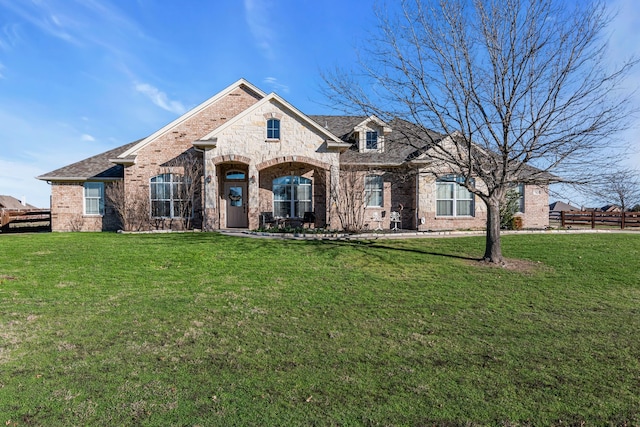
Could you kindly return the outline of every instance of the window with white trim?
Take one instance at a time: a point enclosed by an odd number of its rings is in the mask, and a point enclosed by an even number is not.
[[[272,183],[274,216],[277,217],[302,218],[305,212],[312,212],[312,183],[311,179],[299,176],[291,175],[275,178]]]
[[[280,139],[280,120],[278,119],[272,118],[267,120],[267,139]]]
[[[475,216],[474,195],[468,189],[461,185],[465,180],[463,176],[449,175],[437,178],[436,187],[436,216]],[[470,179],[473,186],[475,180]]]
[[[151,216],[158,218],[177,218],[192,217],[192,209],[193,205],[185,191],[185,187],[183,177],[179,175],[170,173],[166,173],[151,178],[150,183]]]
[[[382,176],[376,175],[369,175],[365,177],[364,193],[365,199],[365,203],[367,207],[383,207],[383,180]]]
[[[104,183],[100,182],[86,182],[84,185],[84,215],[104,215]]]
[[[378,132],[376,131],[366,131],[365,149],[370,150],[377,150],[378,148]]]

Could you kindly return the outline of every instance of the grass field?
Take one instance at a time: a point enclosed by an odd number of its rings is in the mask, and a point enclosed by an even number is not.
[[[638,425],[640,421],[640,234],[512,235],[503,237],[504,256],[531,261],[520,272],[484,266],[474,260],[483,254],[482,237],[371,242],[295,241],[237,238],[208,233],[147,235],[52,233],[0,236],[0,425],[117,425],[282,426],[577,425]]]

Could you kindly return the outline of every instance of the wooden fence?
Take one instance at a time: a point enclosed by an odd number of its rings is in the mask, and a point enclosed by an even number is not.
[[[32,210],[0,210],[0,233],[38,232],[43,231],[51,231],[51,214],[50,210],[40,209],[34,209]]]
[[[562,227],[573,226],[587,226],[594,229],[598,226],[622,228],[621,229],[636,227],[640,227],[640,212],[607,212],[585,211],[564,211],[560,212],[550,212],[550,221],[558,221]]]

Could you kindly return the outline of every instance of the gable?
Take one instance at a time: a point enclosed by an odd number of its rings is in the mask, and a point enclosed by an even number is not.
[[[306,125],[324,138],[337,143],[342,143],[341,139],[326,128],[324,128],[314,121],[308,116],[301,112],[286,101],[274,93],[270,94],[223,125],[203,137],[202,140],[209,140],[215,138],[229,128],[235,126],[239,122],[244,120],[248,117],[253,116],[253,124],[262,126],[262,120],[266,121],[269,117],[267,115],[272,113],[271,117],[275,117],[285,115],[296,120]],[[256,114],[264,119],[259,119],[255,118]]]
[[[240,79],[215,95],[144,139],[128,150],[119,155],[117,159],[127,162],[141,151],[149,146],[157,143],[162,144],[173,139],[172,136],[187,137],[192,141],[200,139],[203,135],[224,124],[252,104],[265,97],[265,93],[244,79]]]
[[[276,95],[271,94],[208,134],[201,140],[193,142],[196,147],[215,150],[216,155],[225,155],[229,154],[242,155],[252,159],[258,163],[282,156],[302,156],[319,159],[325,153],[335,152],[346,149],[349,145]],[[277,136],[267,132],[268,123],[276,120],[279,131]]]

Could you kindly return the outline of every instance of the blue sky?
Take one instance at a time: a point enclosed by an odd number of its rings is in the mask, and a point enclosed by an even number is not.
[[[0,194],[12,195],[40,207],[49,207],[50,186],[33,177],[146,136],[242,77],[268,92],[275,91],[305,113],[312,114],[332,113],[322,102],[320,72],[355,61],[356,46],[365,44],[370,31],[375,25],[373,1],[361,0],[217,0],[160,1],[156,0],[0,0]],[[609,0],[620,13],[611,27],[611,61],[619,61],[640,48],[640,7],[635,0]],[[640,79],[639,70],[628,86],[635,88]],[[622,136],[632,141],[639,128]],[[639,165],[640,154],[630,160]]]

